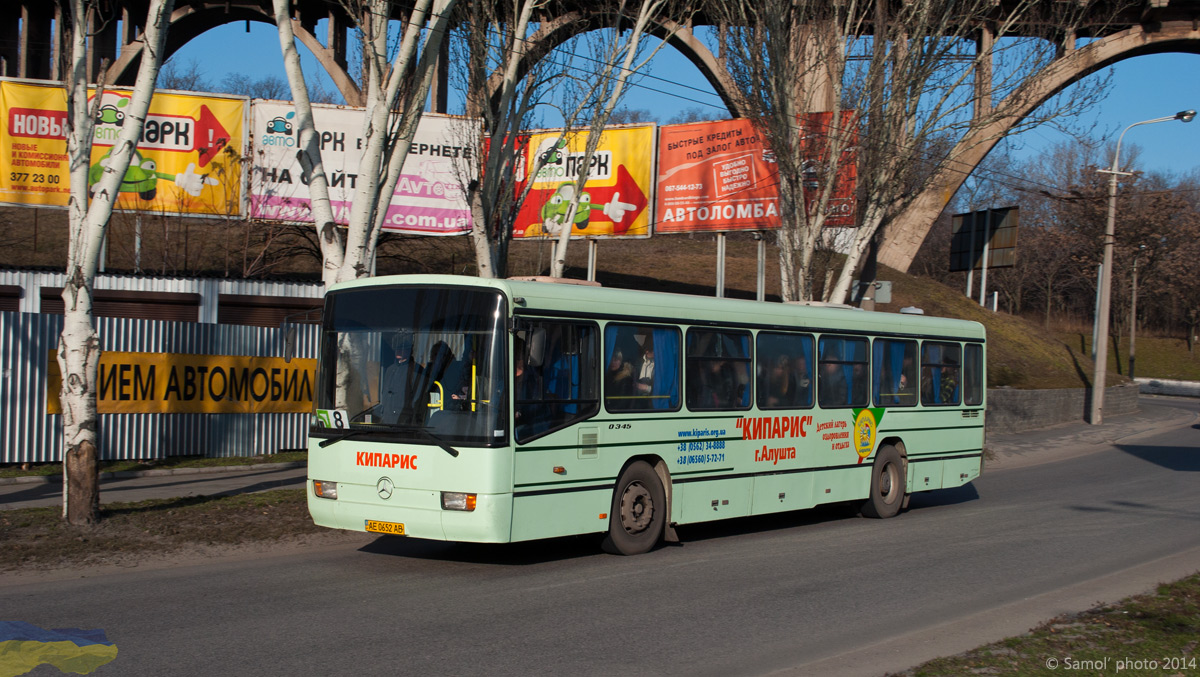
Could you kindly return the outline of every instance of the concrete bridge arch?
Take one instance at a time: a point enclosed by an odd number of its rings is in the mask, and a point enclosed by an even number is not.
[[[1200,54],[1200,22],[1193,20],[1137,25],[1094,41],[1081,48],[1068,51],[1044,68],[1042,72],[1026,81],[995,108],[997,115],[995,121],[963,137],[951,153],[958,159],[942,168],[929,185],[890,226],[878,255],[878,262],[903,272],[907,271],[934,222],[969,175],[1007,132],[1058,92],[1090,74],[1124,60],[1144,55],[1173,52]]]

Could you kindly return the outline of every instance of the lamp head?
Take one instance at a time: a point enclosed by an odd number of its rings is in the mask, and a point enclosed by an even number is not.
[[[1190,122],[1196,117],[1196,112],[1193,108],[1188,110],[1180,111],[1175,116],[1176,119],[1180,120],[1185,123]]]

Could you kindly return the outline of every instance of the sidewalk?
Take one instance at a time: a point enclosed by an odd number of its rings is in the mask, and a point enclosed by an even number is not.
[[[1019,467],[1077,456],[1134,435],[1196,423],[1199,419],[1200,401],[1142,395],[1139,399],[1140,412],[1113,418],[1098,426],[1080,422],[1020,433],[989,434],[986,441],[989,456],[985,463],[985,471]],[[185,468],[123,473],[101,478],[101,503],[207,495],[230,495],[263,491],[279,488],[302,488],[306,482],[306,465],[297,463],[280,463],[206,468]],[[0,484],[0,510],[61,505],[61,479],[48,482],[43,478],[20,478],[20,482]]]
[[[109,477],[101,476],[100,499],[102,504],[117,502],[131,502],[154,499],[209,495],[231,495],[264,491],[281,488],[301,488],[305,485],[307,466],[303,463],[277,463],[248,466],[230,466],[206,468],[184,468],[135,472],[111,473]],[[0,510],[39,507],[62,506],[62,488],[61,477],[49,482],[39,477],[32,481],[0,485]]]
[[[1106,419],[1102,424],[1094,426],[1084,422],[1073,422],[1021,433],[988,434],[984,444],[988,452],[984,470],[1015,468],[1050,461],[1075,457],[1139,434],[1194,424],[1200,419],[1200,404],[1195,399],[1142,395],[1138,399],[1140,412]]]

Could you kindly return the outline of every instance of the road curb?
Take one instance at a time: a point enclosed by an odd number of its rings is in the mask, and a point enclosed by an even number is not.
[[[307,462],[299,461],[294,462],[268,463],[260,463],[247,465],[160,469],[132,471],[105,472],[99,474],[100,482],[141,477],[205,474],[213,474],[262,470],[278,470],[305,467]],[[0,478],[0,486],[18,484],[37,484],[58,483],[62,482],[62,474],[56,475],[28,476]]]

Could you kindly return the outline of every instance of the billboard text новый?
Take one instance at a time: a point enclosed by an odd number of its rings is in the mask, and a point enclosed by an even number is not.
[[[115,208],[164,214],[238,216],[241,212],[241,158],[244,146],[245,98],[161,92],[154,94],[137,148],[119,189]],[[2,82],[0,89],[0,202],[36,206],[66,207],[70,191],[66,141],[66,97],[60,83]],[[99,103],[91,102],[96,114],[88,181],[93,187],[105,170],[111,149],[126,122],[125,113],[133,95],[128,89],[106,89]]]

